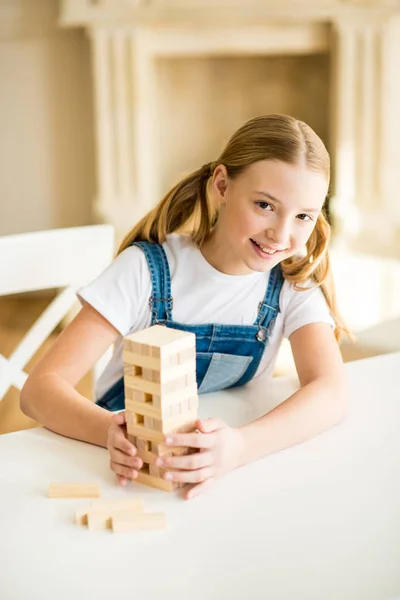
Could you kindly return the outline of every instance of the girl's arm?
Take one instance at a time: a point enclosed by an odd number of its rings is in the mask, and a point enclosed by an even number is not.
[[[52,346],[35,367],[25,383],[20,396],[21,410],[28,416],[39,422],[49,429],[66,436],[106,447],[108,429],[111,423],[111,413],[99,407],[80,394],[74,389],[77,384],[116,339],[120,334],[110,323],[88,304],[84,304],[80,312],[58,337]]]
[[[337,424],[345,418],[347,405],[347,391],[343,364],[340,352],[331,327],[324,323],[316,323],[303,326],[289,337],[301,388],[285,401],[263,417],[241,428],[244,443],[242,450],[243,456],[242,465],[261,457],[304,441]]]

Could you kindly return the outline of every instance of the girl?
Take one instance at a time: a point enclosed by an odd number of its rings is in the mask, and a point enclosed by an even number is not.
[[[338,423],[345,415],[346,399],[343,364],[335,338],[343,327],[336,309],[327,249],[330,229],[322,211],[330,179],[330,159],[323,143],[308,125],[289,116],[271,114],[250,120],[233,135],[220,157],[196,171],[176,185],[155,208],[136,225],[123,242],[115,261],[93,282],[78,292],[83,308],[34,369],[21,392],[21,410],[58,433],[108,447],[111,467],[123,485],[127,478],[135,478],[143,463],[126,437],[124,412],[112,415],[112,411],[124,409],[122,350],[122,336],[158,323],[196,333],[197,382],[200,394],[246,383],[254,377],[269,377],[283,336],[289,338],[301,387],[290,398],[261,418],[241,428],[232,428],[219,419],[198,420],[196,433],[167,435],[166,444],[201,449],[191,455],[158,459],[158,464],[172,469],[165,476],[176,481],[195,484],[186,495],[187,499],[208,488],[216,477],[256,459],[302,441]],[[98,383],[96,403],[88,402],[73,388],[111,344],[115,344],[113,356]]]

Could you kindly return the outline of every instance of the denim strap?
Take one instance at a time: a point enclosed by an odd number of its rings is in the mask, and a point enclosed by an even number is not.
[[[275,320],[277,315],[280,311],[279,304],[280,294],[284,280],[280,265],[278,264],[271,270],[264,300],[259,304],[257,317],[254,323],[254,325],[259,327],[259,331],[261,339],[266,339],[268,336],[269,330]]]
[[[164,250],[161,244],[154,243],[146,241],[139,241],[132,244],[140,247],[143,251],[146,257],[149,266],[152,282],[152,295],[149,300],[152,316],[152,325],[162,323],[172,319],[173,298],[171,296],[171,279],[168,261]]]

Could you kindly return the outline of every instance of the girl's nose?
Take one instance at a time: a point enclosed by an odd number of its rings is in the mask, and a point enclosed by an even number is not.
[[[269,239],[281,249],[287,248],[289,244],[290,233],[288,224],[285,222],[276,222],[273,227],[268,228],[266,233]]]

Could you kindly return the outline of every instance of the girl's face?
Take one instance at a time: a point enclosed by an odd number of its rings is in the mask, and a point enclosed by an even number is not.
[[[207,241],[204,248],[206,258],[211,257],[210,262],[221,271],[231,274],[244,274],[256,271],[263,272],[271,269],[278,263],[292,256],[304,247],[314,228],[328,192],[328,182],[322,174],[301,166],[288,164],[280,161],[265,160],[252,164],[240,175],[234,179],[229,179],[224,165],[216,167],[209,189],[221,207],[220,214],[207,248]]]

